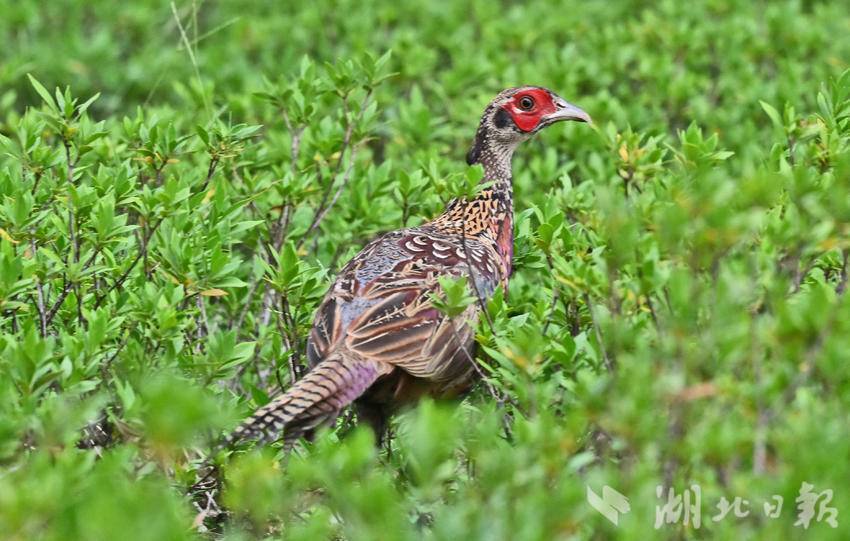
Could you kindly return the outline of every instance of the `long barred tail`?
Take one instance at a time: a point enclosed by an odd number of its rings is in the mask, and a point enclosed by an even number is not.
[[[307,431],[336,418],[342,409],[362,394],[383,372],[375,362],[347,360],[341,353],[333,353],[312,369],[305,377],[298,381],[285,393],[256,411],[227,437],[224,445],[229,446],[241,441],[257,440],[260,445],[279,440],[282,436],[289,445]]]

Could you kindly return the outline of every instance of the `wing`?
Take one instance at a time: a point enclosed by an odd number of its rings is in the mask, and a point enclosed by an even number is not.
[[[470,276],[470,267],[480,294],[488,298],[502,281],[497,251],[473,239],[467,239],[465,247],[456,240],[421,227],[388,234],[372,242],[345,267],[317,311],[308,343],[308,357],[313,365],[334,348],[342,347],[362,358],[388,363],[400,367],[412,375],[438,382],[450,382],[466,376],[472,368],[470,354],[479,308],[475,302],[463,314],[449,319],[433,306],[432,297],[440,292],[439,277],[444,276]]]

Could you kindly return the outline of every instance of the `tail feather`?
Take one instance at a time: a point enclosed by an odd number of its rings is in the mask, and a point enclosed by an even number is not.
[[[387,370],[376,362],[350,360],[336,352],[316,365],[305,377],[298,381],[285,393],[256,411],[227,437],[224,445],[229,446],[241,441],[257,440],[260,445],[284,438],[286,442],[293,442],[307,431],[336,418],[342,409],[358,397]]]

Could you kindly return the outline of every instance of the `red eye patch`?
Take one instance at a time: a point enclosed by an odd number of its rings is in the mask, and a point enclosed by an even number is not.
[[[543,89],[537,88],[518,91],[511,99],[502,106],[511,116],[518,128],[524,132],[529,132],[535,129],[539,123],[542,117],[555,112],[556,108],[549,92]],[[529,101],[522,98],[531,98],[533,104],[530,109],[522,107]]]

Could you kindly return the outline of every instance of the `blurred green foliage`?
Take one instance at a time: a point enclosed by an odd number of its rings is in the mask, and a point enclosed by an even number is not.
[[[217,436],[304,371],[304,341],[315,307],[337,269],[375,234],[431,218],[453,194],[468,193],[480,174],[462,161],[484,105],[501,88],[519,84],[545,84],[590,112],[596,126],[557,126],[522,147],[515,161],[516,224],[515,273],[508,295],[495,297],[479,330],[479,360],[489,380],[459,405],[426,403],[396,420],[390,447],[376,450],[371,434],[344,421],[283,462],[271,451],[237,454],[225,467],[224,503],[235,513],[222,534],[228,539],[789,539],[846,539],[850,528],[850,378],[845,366],[850,348],[850,303],[846,291],[850,225],[850,44],[850,16],[844,2],[715,0],[642,2],[283,2],[18,2],[0,0],[3,61],[0,65],[0,536],[4,539],[197,539],[203,517],[184,492]],[[658,485],[701,489],[702,525],[656,524]],[[795,524],[801,483],[833,490],[838,528],[814,519],[807,530]],[[599,493],[605,484],[630,497],[631,509],[614,527],[586,503],[587,486]],[[748,499],[750,515],[714,521],[720,497]],[[446,309],[460,309],[471,300],[447,282]],[[775,494],[785,498],[780,518],[766,518],[761,506]]]

